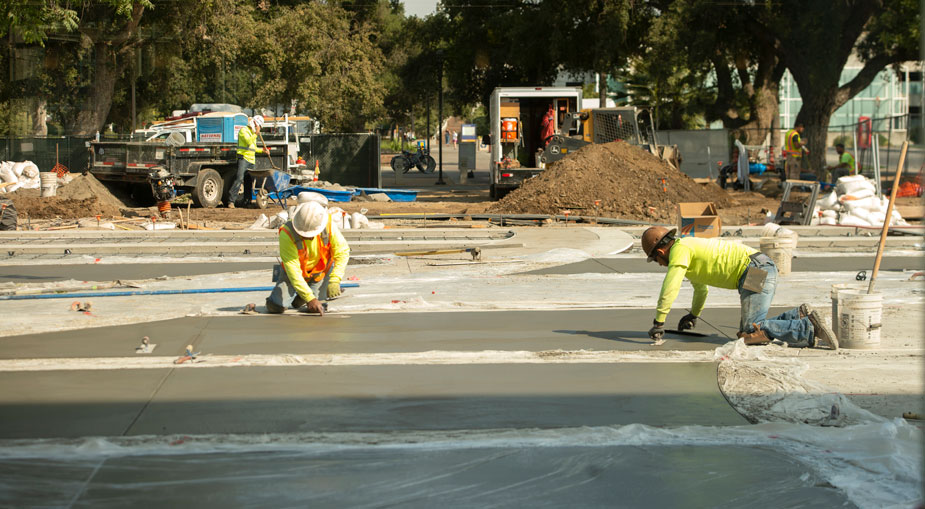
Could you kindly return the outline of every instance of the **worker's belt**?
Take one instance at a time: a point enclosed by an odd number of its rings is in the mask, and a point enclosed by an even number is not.
[[[749,256],[749,257],[756,265],[760,265],[772,263],[774,261],[769,257],[761,252],[757,252]]]

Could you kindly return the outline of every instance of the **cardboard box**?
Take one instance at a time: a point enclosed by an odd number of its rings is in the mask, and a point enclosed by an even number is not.
[[[678,203],[679,219],[679,226],[678,237],[692,236],[699,237],[718,237],[721,232],[721,221],[714,203],[710,202],[687,202],[689,203]]]

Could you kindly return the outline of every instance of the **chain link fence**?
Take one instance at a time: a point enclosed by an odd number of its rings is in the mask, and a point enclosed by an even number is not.
[[[379,162],[379,134],[299,134],[299,153],[309,164],[309,169],[313,169],[316,159],[319,166],[321,179],[347,186],[370,187],[380,187]],[[57,162],[63,165],[72,173],[81,173],[89,170],[90,158],[89,143],[94,137],[65,136],[61,137],[40,137],[0,138],[0,161],[33,161],[42,172],[52,171]],[[128,138],[106,138],[105,141],[129,141]]]
[[[380,166],[380,135],[371,133],[361,134],[308,134],[299,136],[299,153],[308,163],[309,169],[313,169],[317,160],[320,171],[320,179],[347,186],[366,187],[381,187]]]
[[[68,137],[40,137],[0,138],[0,161],[33,161],[42,173],[50,171],[59,163],[65,166],[70,172],[77,173],[85,172],[89,167],[90,155],[88,143],[93,139],[89,137],[66,136]]]

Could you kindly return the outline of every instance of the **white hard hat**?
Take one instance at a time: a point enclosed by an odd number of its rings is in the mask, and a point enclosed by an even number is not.
[[[251,121],[253,125],[257,127],[261,127],[264,125],[265,121],[263,116],[261,115],[256,115],[252,117]]]
[[[312,201],[298,205],[292,217],[292,224],[295,231],[303,238],[312,238],[320,233],[325,227],[328,216],[324,207],[317,202]]]

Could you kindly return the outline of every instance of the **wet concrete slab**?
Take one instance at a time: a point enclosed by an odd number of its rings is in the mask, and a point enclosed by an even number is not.
[[[102,282],[150,279],[161,277],[182,277],[259,270],[272,270],[273,262],[224,262],[192,263],[180,262],[175,263],[89,264],[35,265],[0,265],[0,282],[29,283],[42,283],[67,280]]]
[[[791,456],[762,447],[670,445],[666,446],[625,446],[593,447],[569,446],[538,447],[408,448],[379,447],[265,452],[127,456],[93,461],[0,461],[0,478],[6,480],[0,494],[0,504],[16,506],[124,507],[140,503],[158,507],[315,507],[731,507],[854,507],[841,491],[829,487],[823,478]]]
[[[144,370],[121,370],[117,372],[95,371],[59,371],[43,373],[22,373],[0,372],[0,437],[13,438],[98,436],[120,436],[128,430],[169,373],[169,369],[148,369]]]
[[[592,273],[632,273],[665,272],[666,269],[655,263],[647,263],[644,258],[593,258],[578,262],[525,272],[522,274],[539,275],[562,275]],[[792,260],[792,272],[819,272],[872,270],[874,262],[874,255],[868,257],[850,256],[810,257],[797,257]],[[925,270],[925,256],[889,256],[882,258],[880,271]]]
[[[647,334],[652,318],[652,311],[633,309],[580,309],[576,310],[532,311],[329,314],[322,317],[304,314],[204,317],[192,317],[135,324],[5,337],[0,339],[0,359],[133,356],[144,335],[157,345],[154,355],[180,355],[189,343],[206,354],[303,354],[410,352],[434,350],[469,351],[494,350],[649,350],[653,348]],[[663,350],[711,350],[735,337],[739,319],[739,309],[705,309],[696,330],[707,337],[667,335]],[[667,322],[671,327],[687,312],[679,307],[669,315]]]
[[[149,336],[150,342],[156,345],[152,355],[180,355],[188,344],[195,344],[202,332],[210,323],[210,318],[188,317],[161,321],[118,326],[92,328],[58,332],[23,335],[0,338],[0,359],[30,358],[105,357],[119,357],[141,355],[136,353],[136,347],[140,346],[144,336]]]
[[[391,432],[407,430],[542,429],[639,423],[658,426],[705,425],[740,425],[748,423],[726,401],[716,384],[716,366],[712,363],[623,363],[619,364],[421,365],[253,367],[229,368],[19,372],[0,373],[0,385],[12,389],[0,395],[0,435],[1,439],[132,435],[331,432]]]
[[[666,363],[624,363],[617,365],[588,364],[574,365],[498,365],[271,367],[175,370],[128,433],[134,435],[174,433],[189,434],[217,433],[382,432],[405,430],[501,429],[506,428],[553,428],[641,423],[660,426],[701,425],[739,425],[748,422],[730,407],[716,385],[716,367],[711,363],[672,364]]]

